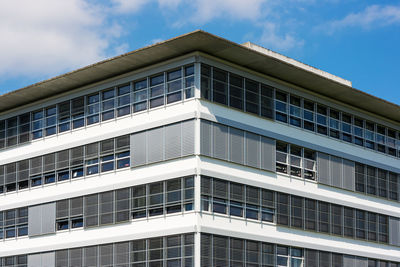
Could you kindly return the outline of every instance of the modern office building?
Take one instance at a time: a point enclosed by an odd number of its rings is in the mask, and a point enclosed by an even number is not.
[[[0,266],[86,266],[176,267],[204,266],[383,267],[400,266],[400,106],[356,90],[348,81],[250,43],[240,45],[202,31],[196,31],[185,35],[106,60],[0,96]]]

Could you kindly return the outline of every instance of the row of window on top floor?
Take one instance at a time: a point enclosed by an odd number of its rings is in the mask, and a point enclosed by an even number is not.
[[[396,157],[400,157],[400,133],[395,130],[347,113],[274,88],[270,86],[252,80],[208,65],[202,64],[201,71],[201,87],[202,97],[206,99],[264,117],[268,118],[313,132],[387,154]]]
[[[30,141],[80,128],[119,117],[125,116],[129,114],[146,110],[194,97],[194,65],[187,65],[155,75],[138,79],[130,83],[125,84],[84,96],[79,97],[37,110],[9,118],[5,120],[0,120],[0,149],[26,143]]]

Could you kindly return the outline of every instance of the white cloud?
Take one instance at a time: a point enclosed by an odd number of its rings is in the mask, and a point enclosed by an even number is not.
[[[264,10],[263,4],[267,2],[267,0],[204,0],[193,0],[192,4],[195,9],[192,19],[192,21],[199,23],[205,23],[215,18],[222,17],[230,17],[236,19],[245,19],[254,21],[261,16]]]
[[[304,40],[301,40],[296,38],[292,35],[288,33],[282,36],[279,36],[278,31],[279,30],[276,24],[268,22],[263,24],[263,31],[259,41],[263,45],[273,50],[285,51],[296,48],[301,47],[304,45]]]
[[[142,8],[148,3],[152,1],[150,0],[112,0],[112,1],[114,5],[114,10],[121,13],[130,13],[139,11]]]
[[[318,27],[319,30],[323,30],[329,33],[333,33],[335,31],[343,28],[352,27],[361,27],[366,29],[370,28],[386,26],[391,24],[400,23],[400,6],[395,6],[389,5],[385,6],[377,5],[373,5],[366,8],[362,11],[357,13],[352,13],[340,20],[331,21],[327,25],[323,25]]]
[[[0,34],[1,38],[0,47],[0,75],[10,75],[14,76],[23,75],[27,76],[44,75],[52,75],[97,61],[105,57],[105,52],[109,45],[109,39],[119,35],[121,30],[116,24],[110,27],[104,26],[105,16],[99,7],[89,4],[83,0],[56,1],[52,0],[21,0],[17,1],[0,1]]]
[[[182,0],[158,0],[158,5],[159,3],[160,7],[165,8],[174,9],[178,7],[182,2]]]

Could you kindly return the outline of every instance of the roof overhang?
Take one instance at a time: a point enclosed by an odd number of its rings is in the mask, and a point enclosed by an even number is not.
[[[62,75],[22,88],[0,96],[0,113],[42,99],[129,72],[153,64],[157,63],[196,51],[200,51],[255,71],[293,84],[360,109],[379,115],[396,122],[400,123],[400,106],[353,88],[350,82],[310,67],[309,69],[294,62],[256,48],[251,45],[241,45],[200,30],[198,30],[187,34],[96,63]]]

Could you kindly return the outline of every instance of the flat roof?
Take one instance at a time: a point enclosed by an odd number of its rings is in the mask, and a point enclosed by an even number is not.
[[[400,119],[400,106],[366,93],[351,86],[351,82],[307,65],[251,43],[241,45],[200,30],[196,31],[108,59],[99,62],[14,91],[4,94],[0,96],[0,113],[45,98],[49,97],[138,69],[143,67],[197,51],[203,52],[255,71],[296,85],[317,93],[366,111],[382,116],[399,123]]]

